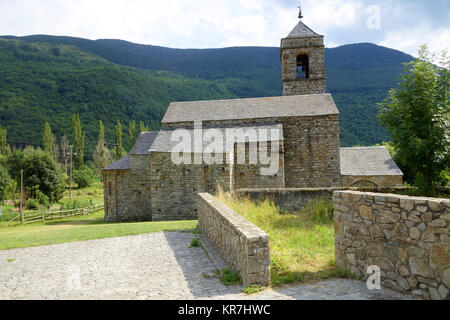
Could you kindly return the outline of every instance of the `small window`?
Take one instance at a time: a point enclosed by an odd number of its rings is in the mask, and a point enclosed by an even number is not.
[[[306,55],[301,55],[297,57],[297,79],[305,79],[309,78],[309,57]]]

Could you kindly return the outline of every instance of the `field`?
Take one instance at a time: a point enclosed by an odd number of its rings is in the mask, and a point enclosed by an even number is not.
[[[231,208],[269,234],[270,238],[272,286],[295,282],[304,282],[337,277],[347,277],[351,275],[335,268],[334,251],[334,231],[332,202],[324,200],[311,202],[299,212],[293,213],[281,212],[271,201],[267,200],[259,203],[255,203],[246,198],[238,198],[221,192],[217,197]]]
[[[18,212],[12,212],[12,206],[3,206],[3,215],[0,224],[0,250],[62,243],[122,236],[134,235],[153,232],[189,229],[194,229],[197,225],[197,221],[153,222],[131,223],[121,223],[113,224],[104,222],[104,211],[102,210],[86,216],[73,217],[55,221],[38,222],[33,224],[25,225],[16,222],[8,226],[8,221],[10,217],[17,216]],[[72,199],[82,202],[86,202],[90,200],[94,203],[99,203],[103,201],[103,186],[98,178],[92,185],[93,186],[79,190],[75,188],[72,189]],[[51,208],[57,210],[69,201],[69,194],[67,189],[63,199]]]

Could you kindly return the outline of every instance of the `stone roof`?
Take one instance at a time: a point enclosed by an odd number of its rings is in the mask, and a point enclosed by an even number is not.
[[[130,154],[135,155],[143,155],[148,154],[148,152],[153,143],[157,136],[158,136],[159,132],[144,132],[142,133],[141,133],[131,151],[130,150]]]
[[[248,126],[240,126],[227,128],[223,127],[212,128],[203,130],[203,135],[211,129],[219,130],[224,140],[224,144],[222,145],[224,153],[229,153],[230,151],[226,144],[227,130],[232,129],[237,129],[244,130],[237,134],[248,142],[267,141],[283,141],[283,130],[281,124],[274,124],[272,125]],[[194,142],[201,138],[201,142],[197,146],[202,146],[202,150],[211,145],[213,139],[209,139],[205,142],[200,136],[196,136],[193,129],[175,129],[173,130],[161,130],[150,148],[149,152],[172,152],[176,146],[180,144],[180,140],[172,141],[172,136],[176,130],[181,130],[178,132],[186,132],[191,138],[191,146],[190,150],[195,151],[194,146]],[[263,139],[259,136],[255,137],[248,134],[251,129],[260,130],[268,130],[268,136]],[[277,136],[272,137],[269,130],[277,130]],[[234,148],[234,143],[229,146]],[[201,153],[200,149],[199,153]]]
[[[195,122],[193,121],[212,121],[265,118],[294,117],[301,117],[340,114],[330,94],[314,94],[312,95],[282,96],[278,97],[257,98],[222,100],[187,102],[179,102],[171,103],[168,110],[161,123]]]
[[[355,148],[341,148],[340,152],[341,174],[347,176],[394,176],[403,175],[402,172],[394,161],[386,148],[387,147],[357,147]]]
[[[119,170],[129,170],[130,168],[130,156],[128,155],[124,157],[105,168],[103,169],[104,171]]]
[[[322,36],[316,33],[307,26],[306,26],[301,20],[289,34],[287,37],[288,38],[300,38],[305,37]]]

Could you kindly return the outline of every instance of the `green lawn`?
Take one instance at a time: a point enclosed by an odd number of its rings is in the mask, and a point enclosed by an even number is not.
[[[349,273],[339,270],[335,267],[333,211],[331,202],[324,200],[311,202],[299,212],[295,213],[282,212],[269,200],[255,203],[246,198],[238,198],[229,194],[220,193],[217,198],[270,235],[271,264],[271,276],[272,286],[295,282],[311,281],[336,277],[348,277]]]
[[[100,211],[88,216],[83,216],[65,219],[54,222],[39,223],[21,226],[23,225],[7,227],[5,222],[0,225],[0,250],[63,243],[78,241],[133,235],[155,232],[188,229],[195,229],[197,226],[197,221],[150,222],[132,223],[105,223],[103,220],[104,212]]]

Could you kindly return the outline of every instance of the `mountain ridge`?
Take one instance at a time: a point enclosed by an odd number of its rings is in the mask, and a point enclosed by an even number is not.
[[[70,136],[70,121],[60,119],[69,112],[78,113],[87,127],[88,155],[95,143],[96,129],[95,121],[102,119],[108,125],[107,136],[111,142],[114,121],[121,118],[123,122],[144,120],[156,131],[159,127],[159,123],[170,102],[183,101],[276,96],[281,95],[281,68],[279,47],[239,47],[204,49],[180,49],[138,44],[121,40],[102,39],[96,40],[57,36],[35,35],[26,37],[2,36],[4,42],[13,41],[15,48],[0,47],[0,70],[9,78],[15,75],[14,79],[0,79],[0,125],[7,128],[11,139],[20,140],[21,134],[32,142],[39,142],[41,127],[45,118],[51,123],[59,137],[64,130]],[[370,145],[387,140],[389,136],[376,119],[376,103],[382,101],[390,88],[394,87],[405,62],[412,61],[413,57],[399,51],[368,43],[359,43],[326,49],[327,92],[331,93],[341,113],[341,142],[343,146]],[[18,108],[29,103],[39,115],[36,119],[29,119],[34,134],[10,110],[16,108],[18,114],[24,113]],[[27,90],[16,90],[27,83]],[[61,53],[57,57],[52,51]],[[4,115],[9,113],[10,119]]]

